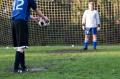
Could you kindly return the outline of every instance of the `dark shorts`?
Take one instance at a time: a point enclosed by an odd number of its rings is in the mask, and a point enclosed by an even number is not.
[[[85,35],[91,35],[89,34],[97,35],[97,28],[85,28]]]
[[[15,20],[17,21],[12,21],[12,34],[14,47],[27,46],[28,46],[28,34],[29,36],[28,31],[28,26],[27,21],[19,20]]]

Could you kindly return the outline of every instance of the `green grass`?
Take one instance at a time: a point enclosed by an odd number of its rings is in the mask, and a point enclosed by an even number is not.
[[[92,47],[87,51],[83,51],[79,49],[83,48],[78,46],[73,47],[69,46],[40,46],[36,47],[30,47],[30,48],[26,50],[26,64],[31,68],[37,67],[38,68],[44,67],[49,69],[45,71],[35,72],[29,72],[21,74],[16,74],[10,71],[12,70],[15,52],[16,51],[12,48],[7,49],[3,47],[0,48],[0,79],[120,79],[120,46],[99,46],[97,51],[96,49],[96,51],[92,49]]]

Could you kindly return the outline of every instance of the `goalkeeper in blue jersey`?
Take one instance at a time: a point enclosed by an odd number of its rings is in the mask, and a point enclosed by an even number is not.
[[[12,32],[14,47],[16,47],[16,53],[14,65],[14,72],[18,72],[21,71],[19,72],[27,71],[27,68],[25,64],[25,54],[24,56],[25,52],[24,49],[28,47],[28,33],[29,35],[28,28],[28,24],[27,22],[31,19],[32,19],[36,21],[38,21],[39,18],[40,17],[42,17],[47,23],[48,19],[40,12],[42,11],[38,10],[35,0],[13,0],[12,13]],[[33,17],[34,16],[30,16],[31,10],[31,8],[36,12],[39,17]]]
[[[88,10],[85,10],[85,11],[82,18],[82,28],[84,31],[85,35],[84,46],[84,50],[87,50],[88,48],[89,40],[89,36],[92,32],[93,40],[93,48],[96,49],[97,43],[97,31],[101,30],[100,29],[100,20],[98,11],[94,9],[94,2],[89,2],[88,5]]]

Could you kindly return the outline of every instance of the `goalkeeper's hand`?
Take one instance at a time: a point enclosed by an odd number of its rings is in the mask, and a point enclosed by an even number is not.
[[[82,29],[85,30],[85,26],[82,26]]]
[[[100,31],[102,29],[99,27],[97,27],[97,31]]]

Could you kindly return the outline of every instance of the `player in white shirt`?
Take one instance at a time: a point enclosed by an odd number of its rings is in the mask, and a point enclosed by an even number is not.
[[[93,48],[96,49],[97,43],[97,31],[101,30],[100,29],[100,20],[98,11],[94,9],[94,2],[89,2],[88,5],[88,10],[85,10],[85,11],[82,18],[82,26],[83,24],[82,28],[85,32],[84,48],[84,50],[87,50],[88,48],[89,40],[89,36],[92,32],[93,38]]]

